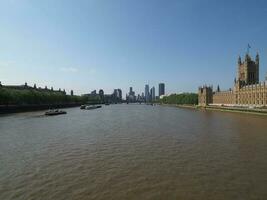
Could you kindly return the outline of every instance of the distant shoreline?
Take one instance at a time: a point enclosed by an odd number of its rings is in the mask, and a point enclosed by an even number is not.
[[[267,110],[265,109],[249,108],[245,108],[229,107],[213,106],[207,106],[203,108],[203,109],[215,111],[227,112],[238,113],[249,114],[260,115],[267,116]]]
[[[0,105],[0,114],[7,114],[23,112],[35,111],[42,110],[52,109],[61,108],[77,107],[81,105],[80,103],[70,103],[66,104],[51,104],[33,105]]]
[[[207,106],[203,107],[196,105],[188,105],[170,104],[162,104],[163,106],[167,106],[181,108],[193,109],[200,110],[208,110],[212,111],[229,112],[236,113],[249,114],[260,115],[267,116],[267,109],[251,108],[246,108],[232,107],[214,106]]]
[[[263,109],[255,108],[254,109],[250,108],[229,107],[217,106],[204,106],[206,107],[196,105],[192,105],[172,104],[157,104],[159,105],[171,107],[181,108],[199,110],[207,110],[211,111],[228,112],[236,113],[249,114],[267,116],[267,109]],[[8,114],[24,112],[37,111],[45,110],[49,109],[66,108],[77,107],[81,106],[81,103],[70,103],[68,104],[53,104],[33,105],[0,105],[0,115],[3,114]]]

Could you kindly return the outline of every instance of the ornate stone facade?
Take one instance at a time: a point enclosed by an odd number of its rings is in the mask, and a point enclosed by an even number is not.
[[[204,87],[199,87],[198,94],[198,102],[200,106],[205,106],[213,103],[213,87],[211,86],[202,86]]]
[[[259,80],[259,54],[256,55],[255,62],[247,53],[243,62],[242,61],[240,56],[238,59],[238,66],[237,81],[235,78],[233,89],[226,91],[219,91],[219,86],[216,92],[213,92],[213,88],[211,86],[207,86],[199,87],[198,93],[199,97],[199,106],[215,105],[238,106],[244,106],[263,107],[267,106],[267,81],[260,83]]]
[[[233,104],[235,100],[234,101],[235,96],[234,92],[231,90],[227,91],[215,92],[213,94],[213,104],[217,104],[220,105],[218,104],[228,105]]]

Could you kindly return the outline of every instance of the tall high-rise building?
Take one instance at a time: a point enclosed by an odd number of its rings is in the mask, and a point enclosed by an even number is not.
[[[120,89],[114,89],[113,96],[118,100],[122,100],[122,90]]]
[[[136,100],[135,92],[134,92],[132,87],[130,87],[129,92],[129,93],[126,97],[127,101],[130,102],[135,102]]]
[[[136,100],[140,102],[142,100],[140,95],[139,93]]]
[[[122,99],[122,90],[120,89],[118,89],[118,96],[121,101]]]
[[[112,95],[115,100],[119,99],[118,98],[118,90],[116,89],[115,88]]]
[[[165,84],[163,83],[159,83],[159,98],[161,95],[165,95]]]
[[[155,101],[156,97],[155,96],[155,89],[154,85],[151,89],[151,100],[154,101]]]
[[[150,97],[149,92],[149,85],[147,85],[149,84],[145,85],[145,101],[148,102],[149,102],[149,95]]]

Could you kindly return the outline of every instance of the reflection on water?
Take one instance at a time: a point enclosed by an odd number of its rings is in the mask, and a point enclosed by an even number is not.
[[[259,116],[214,112],[206,112],[157,106],[135,105],[110,105],[97,110],[82,111],[77,108],[67,109],[68,115],[49,117],[40,117],[42,112],[15,114],[0,117],[0,199],[8,200],[13,199],[65,199],[193,199],[267,199],[267,118]]]

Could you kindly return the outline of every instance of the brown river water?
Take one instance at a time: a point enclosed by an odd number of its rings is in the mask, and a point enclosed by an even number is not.
[[[109,105],[100,109],[87,111],[76,108],[65,109],[69,114],[50,117],[43,117],[43,111],[4,115],[0,116],[0,200],[45,200],[124,199],[143,199],[222,200],[226,199],[235,200],[262,200],[267,199],[267,117],[254,115],[191,110],[160,106],[134,105]]]

